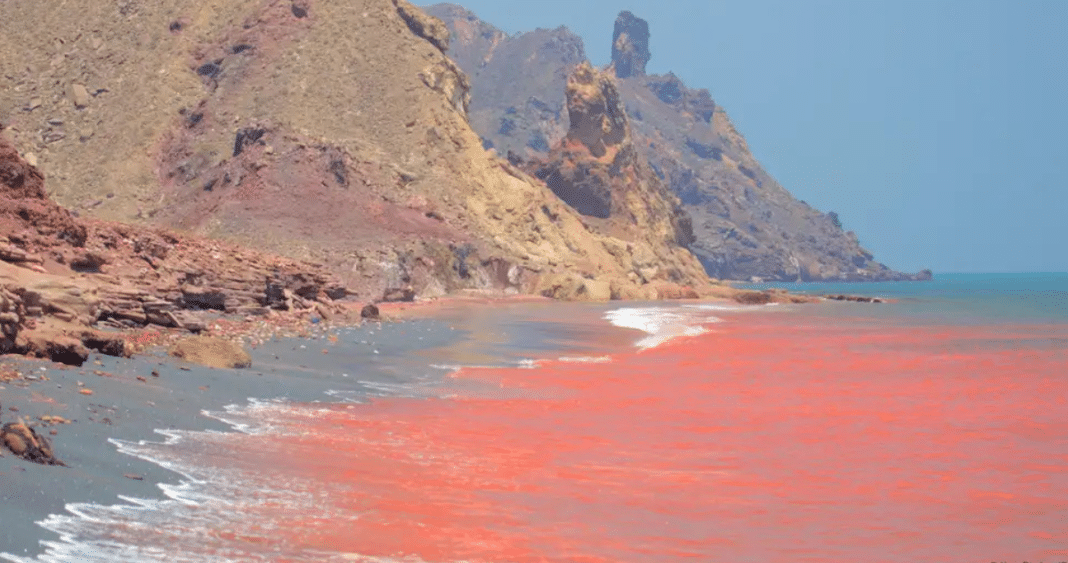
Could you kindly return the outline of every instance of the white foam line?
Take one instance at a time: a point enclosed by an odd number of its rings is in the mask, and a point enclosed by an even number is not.
[[[597,364],[604,363],[610,363],[613,357],[605,355],[606,356],[573,356],[575,357],[568,356],[560,357],[558,361],[566,363],[593,363]]]
[[[660,307],[629,307],[608,311],[604,318],[617,327],[636,329],[644,332],[649,335],[639,340],[636,344],[640,349],[645,350],[657,347],[675,338],[686,336],[696,336],[709,331],[703,325],[722,321],[718,318],[710,315],[691,314],[685,313],[686,309],[679,307],[672,308]]]
[[[300,483],[275,483],[278,488],[249,498],[248,491],[260,490],[247,474],[235,467],[199,467],[186,449],[200,443],[220,445],[227,435],[261,436],[267,433],[280,433],[291,419],[317,418],[328,409],[295,408],[282,400],[262,400],[250,398],[247,405],[226,404],[221,412],[203,411],[205,415],[227,424],[232,431],[189,431],[170,429],[155,430],[165,439],[161,442],[109,440],[121,453],[151,462],[182,476],[177,484],[157,484],[165,499],[145,499],[120,495],[121,504],[68,503],[65,507],[67,514],[54,514],[37,524],[58,534],[60,541],[42,541],[45,553],[33,559],[0,552],[0,559],[21,563],[35,561],[68,563],[74,561],[135,563],[165,561],[184,563],[263,561],[262,554],[251,553],[206,554],[177,553],[168,550],[108,539],[95,539],[103,529],[117,529],[126,533],[159,529],[191,540],[220,528],[236,525],[239,521],[229,521],[245,504],[261,502],[262,495],[267,494],[270,502],[309,511],[321,506],[313,491]],[[605,317],[612,325],[640,330],[648,334],[636,344],[643,349],[652,348],[677,337],[697,335],[707,331],[702,325],[720,321],[706,312],[721,310],[741,310],[731,306],[703,304],[684,307],[623,308],[608,312]],[[371,563],[424,563],[417,557],[375,557],[352,553],[314,553],[301,552],[296,561],[311,555],[313,561]],[[429,385],[398,384],[359,380],[365,398],[368,391],[390,396],[421,396],[432,390]],[[610,356],[563,356],[558,361],[576,363],[605,363],[613,361]],[[462,369],[495,368],[508,366],[435,365],[430,367],[454,373]],[[541,368],[541,361],[524,358],[512,366],[527,369]],[[352,514],[329,514],[336,519],[352,518]],[[337,397],[346,392],[336,391],[328,394]],[[194,440],[194,444],[182,444],[188,439]]]

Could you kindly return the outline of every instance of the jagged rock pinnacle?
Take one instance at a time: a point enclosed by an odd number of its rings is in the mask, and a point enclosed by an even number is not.
[[[594,157],[600,158],[606,154],[608,148],[629,143],[629,133],[624,106],[620,98],[615,82],[610,76],[595,69],[587,62],[583,62],[575,68],[568,79],[566,91],[570,125],[568,138],[579,142],[586,146]]]
[[[624,78],[635,76],[644,76],[646,72],[646,65],[650,59],[649,40],[650,36],[648,23],[629,11],[621,11],[615,22],[612,51],[612,63],[617,77]]]

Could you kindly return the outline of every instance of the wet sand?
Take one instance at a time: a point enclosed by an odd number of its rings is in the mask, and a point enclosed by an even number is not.
[[[329,332],[347,342],[362,341],[360,346],[340,346],[326,335],[310,339],[277,338],[253,350],[253,367],[240,370],[216,369],[185,364],[160,353],[128,359],[99,356],[77,369],[40,361],[8,359],[9,363],[36,380],[0,384],[1,421],[10,423],[20,417],[30,421],[44,415],[60,416],[72,423],[38,427],[45,432],[55,428],[57,435],[50,436],[57,457],[70,467],[42,466],[23,461],[3,449],[0,469],[0,552],[29,557],[41,550],[40,542],[57,540],[56,535],[35,524],[51,514],[66,514],[67,503],[122,504],[121,496],[154,499],[163,498],[159,485],[178,482],[181,476],[152,463],[119,452],[112,440],[133,441],[165,439],[155,429],[211,430],[227,431],[233,428],[203,412],[222,411],[227,404],[245,405],[249,399],[285,398],[300,401],[337,401],[325,392],[340,389],[365,395],[372,390],[356,381],[389,383],[424,369],[428,359],[419,355],[421,350],[446,346],[460,337],[444,323],[430,320],[368,325]],[[82,388],[92,390],[92,395],[81,394]]]
[[[498,299],[468,298],[413,305],[382,306],[383,314],[395,321],[324,331],[314,338],[275,338],[252,350],[253,367],[241,370],[214,369],[187,364],[166,356],[162,351],[129,359],[95,356],[80,369],[42,361],[7,358],[6,363],[29,375],[26,380],[0,383],[1,422],[36,421],[42,416],[61,416],[71,423],[39,426],[40,432],[57,431],[51,438],[57,456],[70,467],[41,466],[20,460],[4,449],[0,454],[0,553],[33,558],[46,542],[54,542],[58,536],[37,524],[52,514],[70,514],[66,507],[69,503],[127,504],[124,498],[164,499],[160,486],[174,485],[186,477],[155,464],[118,451],[117,442],[165,441],[157,429],[233,431],[232,426],[204,413],[219,414],[228,405],[246,405],[250,399],[283,398],[290,401],[364,401],[398,387],[410,387],[421,379],[440,379],[447,371],[430,365],[503,365],[585,342],[580,347],[614,352],[631,346],[636,331],[606,328],[600,317],[609,306],[588,304],[573,307],[542,299]],[[562,334],[535,319],[546,321],[572,308],[585,322],[568,325],[581,333]]]

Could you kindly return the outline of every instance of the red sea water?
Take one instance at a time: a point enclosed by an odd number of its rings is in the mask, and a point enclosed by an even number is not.
[[[896,313],[905,305],[836,304],[723,311],[680,306],[626,309],[614,317],[617,324],[641,326],[666,337],[608,356],[543,361],[517,368],[463,368],[442,379],[430,398],[381,397],[359,404],[256,403],[224,415],[244,433],[171,433],[169,444],[124,444],[124,450],[181,470],[189,480],[168,490],[174,501],[143,501],[137,509],[81,506],[73,516],[55,516],[45,524],[75,539],[64,560],[135,561],[377,561],[548,563],[757,561],[761,562],[1068,561],[1068,319],[940,316]]]

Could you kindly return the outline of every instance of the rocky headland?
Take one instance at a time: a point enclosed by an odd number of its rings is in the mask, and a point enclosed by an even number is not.
[[[646,66],[651,59],[649,23],[626,10],[615,20],[611,64],[605,72],[616,76],[615,89],[629,119],[633,146],[657,178],[681,200],[682,208],[692,219],[693,240],[688,246],[713,278],[739,280],[822,281],[875,281],[929,279],[931,273],[906,274],[890,270],[859,244],[856,234],[844,230],[836,214],[821,212],[796,199],[770,176],[751,153],[743,136],[736,130],[723,108],[716,104],[707,90],[690,88],[674,75],[647,75]],[[569,108],[569,75],[586,60],[582,39],[563,26],[552,30],[542,29],[510,36],[456,4],[437,4],[426,10],[444,21],[452,34],[450,55],[469,76],[472,87],[471,122],[486,146],[517,160],[559,158],[550,155],[564,138],[573,136]]]

